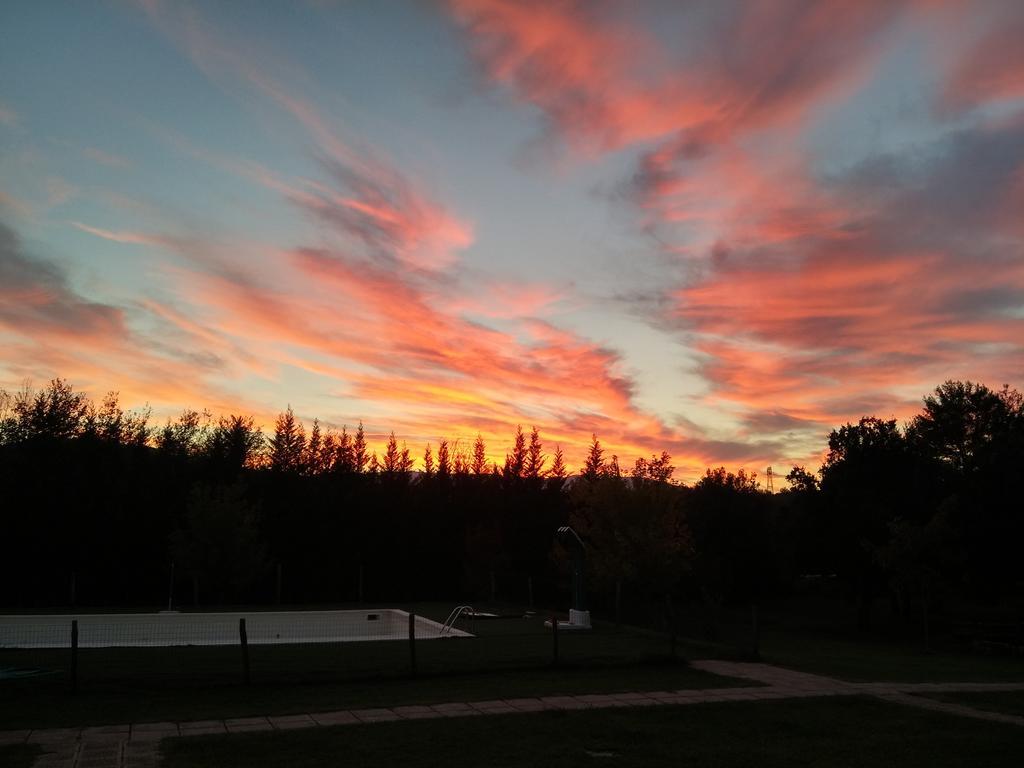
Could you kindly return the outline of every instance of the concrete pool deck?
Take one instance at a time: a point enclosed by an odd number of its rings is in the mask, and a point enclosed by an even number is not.
[[[77,621],[79,648],[129,647],[215,646],[239,645],[239,621],[245,619],[248,645],[261,645],[352,642],[408,639],[409,612],[395,608],[361,608],[354,609],[303,611],[265,611],[118,613],[98,614],[92,613],[0,615],[0,648],[11,649],[69,648],[71,644],[72,621]],[[416,638],[426,640],[447,637],[467,637],[468,633],[417,614],[415,618]]]
[[[692,667],[723,676],[753,680],[762,685],[747,687],[553,696],[342,710],[314,713],[192,721],[130,724],[80,728],[0,731],[0,744],[39,744],[46,752],[35,761],[34,768],[155,768],[160,762],[159,744],[162,739],[213,734],[253,733],[344,725],[355,725],[404,720],[494,715],[563,710],[759,701],[807,697],[869,695],[889,702],[1024,727],[1024,717],[981,710],[913,695],[941,692],[1022,691],[1024,683],[852,683],[765,664],[707,660],[691,662]]]

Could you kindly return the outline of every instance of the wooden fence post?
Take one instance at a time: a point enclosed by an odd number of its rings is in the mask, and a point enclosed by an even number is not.
[[[558,621],[556,613],[551,615],[553,651],[553,665],[558,666],[559,664],[559,654],[558,631]]]
[[[677,633],[673,602],[670,594],[666,596],[666,610],[668,625],[670,644],[670,658],[675,659],[676,657]]]
[[[243,680],[245,685],[249,685],[250,681],[250,665],[248,647],[246,624],[246,619],[243,617],[239,619],[239,629],[240,643],[242,655],[243,671]]]
[[[416,617],[414,613],[410,611],[409,615],[408,632],[411,669],[411,673],[414,678],[417,674],[416,646],[415,641],[415,625]]]
[[[70,672],[72,693],[77,693],[78,689],[78,652],[79,636],[78,623],[77,619],[73,619],[71,625],[71,659]]]

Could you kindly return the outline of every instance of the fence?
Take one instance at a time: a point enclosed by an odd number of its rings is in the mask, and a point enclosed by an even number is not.
[[[668,634],[597,624],[590,630],[559,630],[546,612],[530,612],[504,606],[485,613],[466,612],[451,626],[444,625],[452,605],[420,605],[410,612],[395,608],[318,611],[272,611],[136,614],[83,614],[59,616],[0,616],[0,681],[18,679],[20,685],[96,691],[167,687],[328,682],[408,676],[456,675],[551,666],[591,666],[624,665],[668,657],[674,646]]]

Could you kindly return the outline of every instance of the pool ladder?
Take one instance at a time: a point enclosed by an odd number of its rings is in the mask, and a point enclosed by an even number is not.
[[[449,637],[455,623],[462,614],[466,612],[474,612],[473,606],[467,605],[460,605],[453,609],[446,620],[439,633],[441,637],[448,635]]]

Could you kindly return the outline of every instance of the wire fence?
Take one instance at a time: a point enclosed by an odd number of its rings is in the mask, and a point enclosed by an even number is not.
[[[467,608],[454,617],[451,605],[436,604],[409,611],[396,608],[306,611],[246,611],[190,613],[37,615],[0,616],[0,681],[21,680],[23,685],[95,690],[176,686],[208,686],[259,683],[326,682],[420,675],[464,674],[551,666],[627,665],[674,654],[671,635],[599,624],[590,629],[573,628],[543,612],[526,611],[506,606],[478,612]]]

